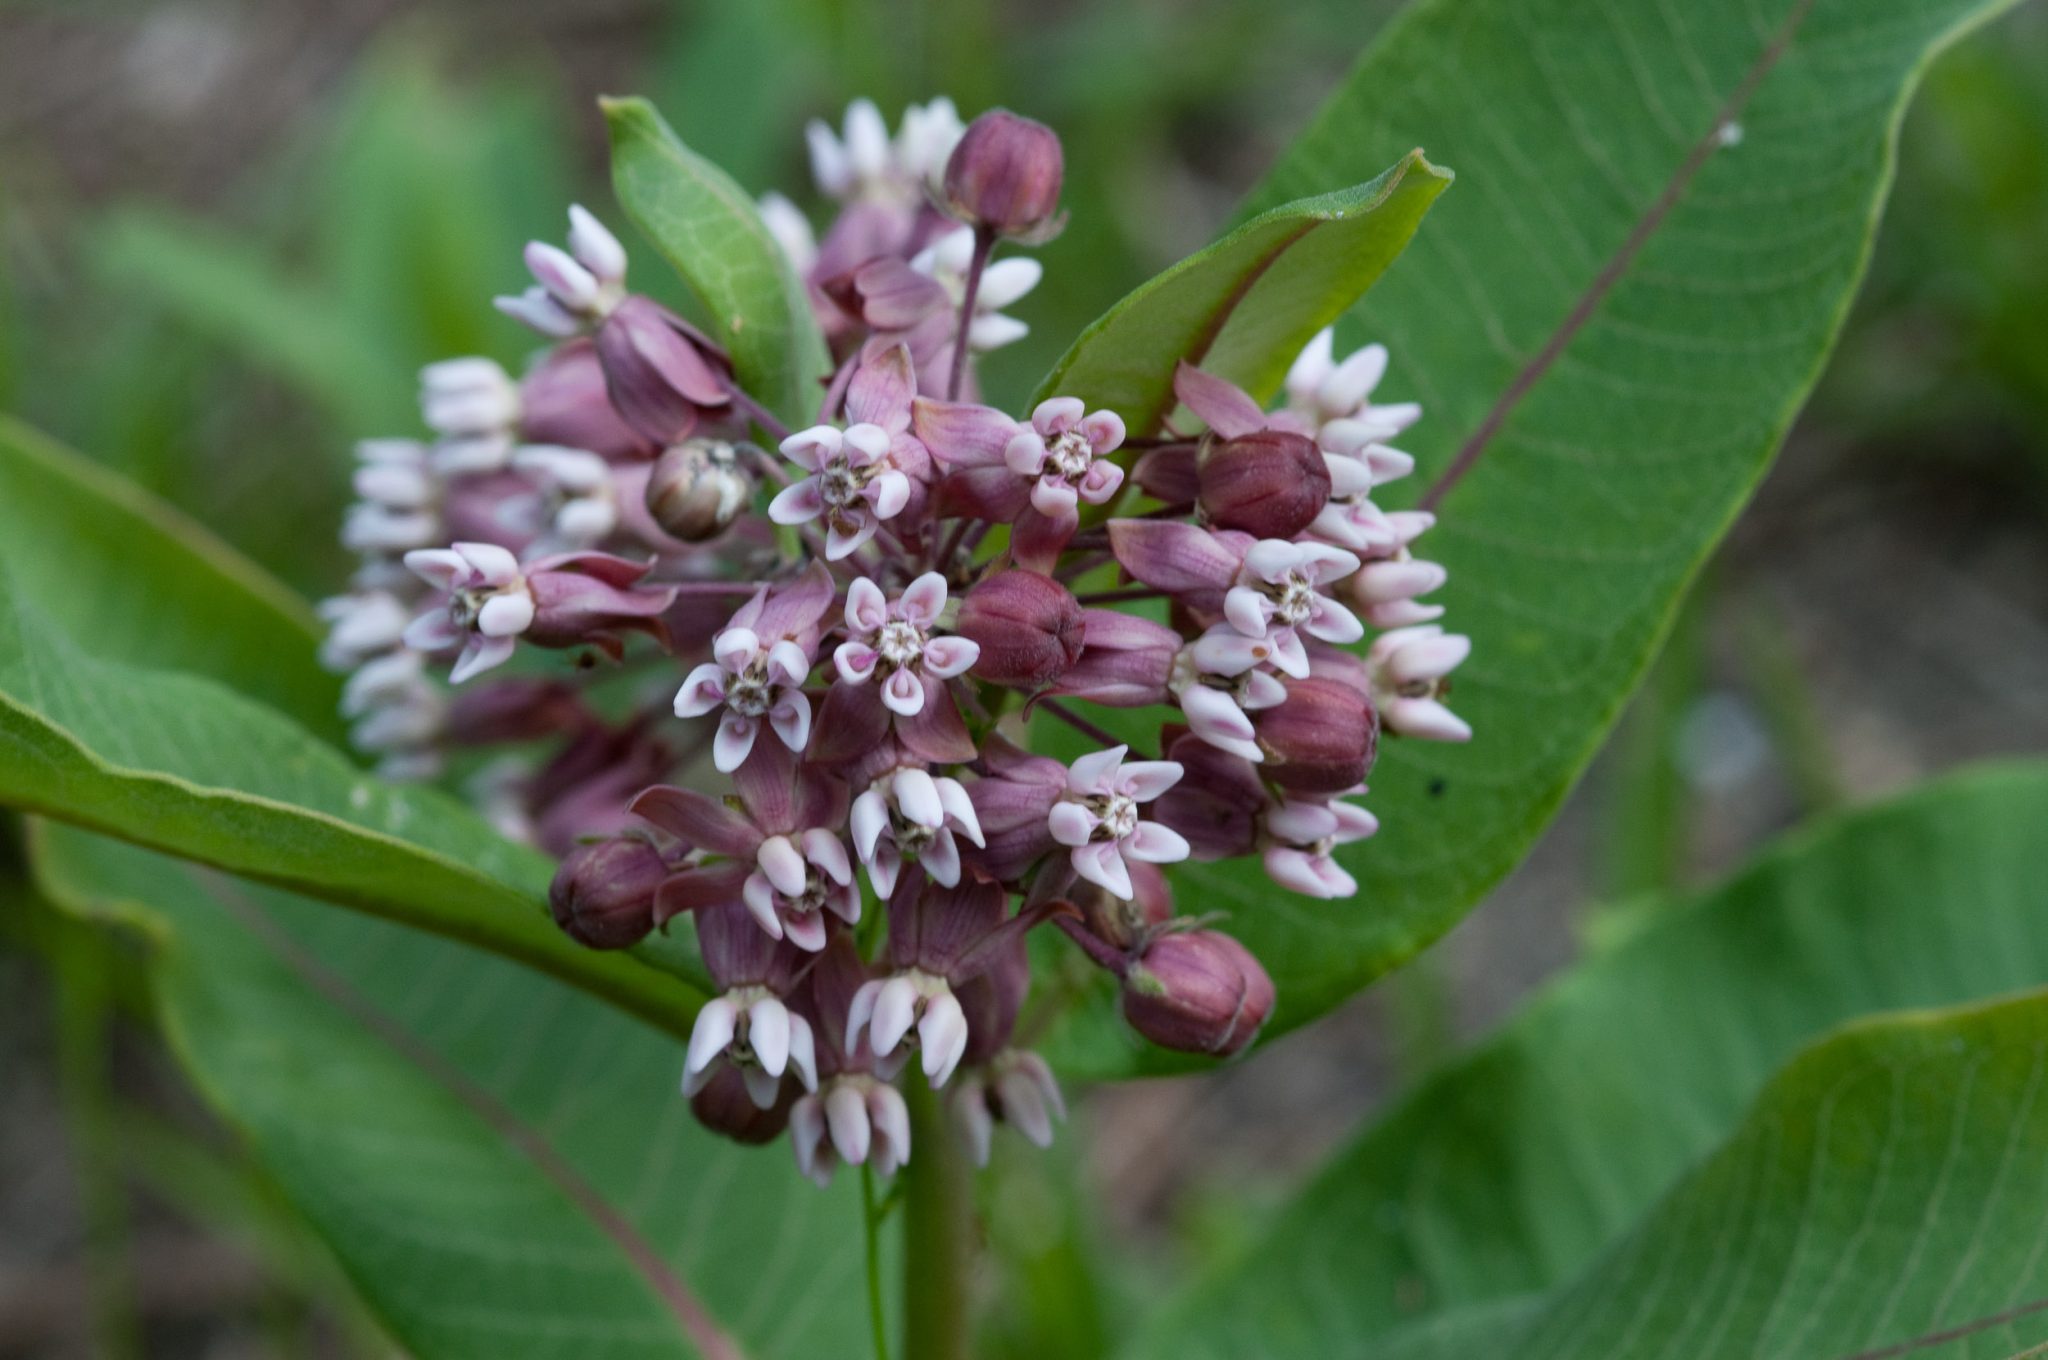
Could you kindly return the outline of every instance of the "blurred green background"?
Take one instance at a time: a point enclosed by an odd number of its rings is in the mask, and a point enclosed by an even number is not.
[[[1078,328],[1127,288],[1206,240],[1396,6],[1377,0],[1034,0],[410,3],[394,0],[12,3],[0,14],[0,404],[183,506],[311,596],[335,587],[348,567],[334,536],[355,437],[414,431],[413,371],[458,352],[518,361],[530,342],[487,301],[521,285],[520,243],[558,235],[572,197],[613,222],[595,95],[640,92],[747,186],[808,199],[802,123],[870,94],[893,121],[906,101],[950,93],[966,115],[1000,102],[1054,124],[1067,141],[1070,230],[1042,251],[1047,281],[1017,310],[1034,332],[988,365],[997,396],[1022,394]],[[2048,13],[2026,7],[1942,59],[1910,116],[1896,191],[1867,289],[1825,383],[1608,754],[1529,865],[1422,963],[1338,1016],[1227,1072],[1092,1096],[1054,1156],[1010,1163],[985,1186],[1007,1282],[991,1310],[990,1355],[1099,1355],[1115,1332],[1120,1298],[1244,1235],[1277,1188],[1432,1055],[1476,1032],[1615,918],[1582,905],[1698,880],[1805,814],[1892,789],[1972,756],[2041,747],[2048,724]],[[148,1026],[135,964],[119,944],[26,905],[0,917],[0,1356],[387,1354],[313,1245],[187,1094]]]

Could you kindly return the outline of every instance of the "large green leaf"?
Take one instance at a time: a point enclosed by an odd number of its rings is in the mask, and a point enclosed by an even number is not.
[[[746,193],[724,171],[690,150],[645,99],[627,98],[601,101],[611,134],[614,186],[628,217],[684,279],[710,314],[715,339],[730,351],[739,381],[761,402],[791,424],[808,423],[822,396],[819,382],[828,370],[827,353],[804,289]]]
[[[490,947],[604,994],[655,1022],[686,1031],[697,998],[688,987],[632,959],[570,944],[547,918],[543,895],[552,865],[536,852],[505,840],[465,808],[435,790],[393,787],[362,772],[303,725],[331,729],[334,685],[313,666],[314,634],[306,610],[225,546],[142,493],[12,425],[0,430],[0,654],[0,801]],[[297,721],[229,686],[240,685],[297,717]]]
[[[63,906],[140,923],[154,938],[158,999],[167,1034],[205,1096],[241,1132],[395,1336],[423,1360],[460,1360],[548,1354],[647,1357],[767,1357],[856,1354],[866,1333],[858,1181],[845,1176],[826,1194],[798,1176],[785,1145],[743,1150],[696,1127],[677,1088],[682,1045],[598,1002],[502,960],[70,829],[40,823],[31,842],[40,887]]]
[[[1570,1284],[1545,1296],[1454,1312],[1376,1343],[1348,1344],[1340,1353],[1379,1360],[1513,1356],[1520,1360],[1646,1360],[1662,1356],[1725,1360],[1770,1356],[1878,1360],[1918,1353],[1989,1358],[2039,1355],[2048,1331],[2048,1168],[2048,1099],[2043,1099],[2048,999],[2037,993],[2003,1002],[1861,1023],[1803,1052],[1766,1088],[1739,1127],[1625,1236]],[[1327,1340],[1305,1354],[1333,1354]]]
[[[1271,390],[1306,342],[1365,293],[1401,252],[1452,175],[1413,150],[1369,182],[1275,207],[1134,290],[1086,329],[1039,386],[1038,398],[1067,394],[1120,413],[1135,434],[1153,433],[1176,405],[1171,382],[1177,361],[1185,360],[1256,388]]]
[[[1427,416],[1401,440],[1422,462],[1415,483],[1443,519],[1422,546],[1450,568],[1447,624],[1475,638],[1453,702],[1477,730],[1465,747],[1389,741],[1370,783],[1383,832],[1344,853],[1362,888],[1356,900],[1322,903],[1275,894],[1252,862],[1179,874],[1184,898],[1235,912],[1231,926],[1271,969],[1280,993],[1274,1033],[1312,1018],[1441,934],[1521,858],[1596,748],[1666,630],[1682,593],[1766,467],[1829,350],[1868,255],[1906,93],[1932,52],[2007,0],[1756,0],[1756,4],[1586,3],[1582,0],[1422,0],[1387,30],[1252,202],[1257,209],[1354,180],[1418,144],[1457,168],[1461,180],[1349,327],[1389,342],[1395,361],[1381,392],[1423,402]]]
[[[1554,1286],[1585,1265],[1731,1127],[1771,1070],[1815,1034],[1869,1011],[1942,1005],[2048,983],[2048,914],[2041,910],[2040,884],[2048,879],[2048,764],[2026,763],[1970,771],[1795,837],[1729,884],[1682,905],[1659,903],[1625,942],[1577,967],[1484,1046],[1431,1079],[1310,1182],[1238,1265],[1190,1292],[1137,1347],[1142,1356],[1210,1356],[1326,1354],[1319,1340],[1376,1336],[1402,1321]]]

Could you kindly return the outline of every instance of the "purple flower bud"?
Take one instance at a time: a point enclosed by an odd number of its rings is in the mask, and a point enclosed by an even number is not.
[[[677,442],[692,432],[706,407],[721,411],[731,403],[724,379],[730,371],[729,361],[707,338],[658,303],[636,294],[623,300],[606,319],[596,336],[596,350],[612,402],[626,422],[641,435],[661,446]]]
[[[943,188],[947,206],[956,218],[987,232],[1033,242],[1049,239],[1063,224],[1057,210],[1063,175],[1063,155],[1058,135],[1044,125],[1000,108],[976,117],[954,149],[946,165]]]
[[[1055,695],[1081,698],[1109,707],[1139,707],[1168,702],[1168,686],[1183,640],[1177,632],[1146,619],[1105,608],[1083,610],[1083,647],[1079,658],[1050,691]]]
[[[1335,679],[1318,677],[1287,682],[1287,697],[1278,705],[1251,714],[1258,744],[1266,756],[1262,772],[1277,785],[1292,792],[1330,794],[1345,792],[1362,783],[1375,758],[1379,724],[1373,705],[1353,687]]]
[[[1311,524],[1327,502],[1332,484],[1324,456],[1309,437],[1280,430],[1265,429],[1211,443],[1201,454],[1198,468],[1200,503],[1212,524],[1222,528],[1241,530],[1261,538],[1291,538]]]
[[[739,466],[735,445],[728,442],[698,438],[668,448],[657,461],[647,484],[644,501],[648,512],[664,532],[685,543],[702,542],[721,534],[750,503],[754,489],[752,479]]]
[[[447,711],[444,731],[450,742],[460,745],[484,745],[533,740],[577,730],[589,716],[576,690],[561,681],[528,677],[513,677],[463,689],[454,695]]]
[[[1084,611],[1068,589],[1046,575],[1014,568],[992,575],[970,589],[963,598],[954,631],[981,648],[971,674],[987,682],[1031,690],[1041,689],[1058,681],[1082,657],[1085,635]]]
[[[645,457],[652,451],[650,442],[624,421],[608,396],[605,374],[593,341],[580,338],[556,347],[520,381],[520,438],[526,443],[587,450],[608,458]]]
[[[1175,931],[1157,936],[1124,974],[1123,1007],[1125,1018],[1140,1034],[1163,1047],[1177,1051],[1231,1056],[1249,1045],[1270,1013],[1276,996],[1269,976],[1255,957],[1233,938],[1215,931]]]
[[[593,949],[624,949],[637,943],[653,930],[655,893],[671,871],[661,855],[645,838],[623,837],[575,847],[563,861],[551,884],[548,898],[555,922],[572,938]]]
[[[797,1082],[782,1082],[776,1101],[767,1109],[760,1108],[751,1097],[741,1068],[722,1063],[715,1068],[702,1087],[690,1098],[692,1112],[704,1127],[744,1145],[755,1146],[773,1142],[788,1126],[791,1108],[804,1090]]]

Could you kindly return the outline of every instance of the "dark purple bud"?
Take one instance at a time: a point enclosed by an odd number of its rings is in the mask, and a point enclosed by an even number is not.
[[[635,294],[618,303],[596,335],[596,349],[611,401],[629,426],[659,446],[679,442],[693,431],[707,407],[722,413],[731,401],[724,381],[730,370],[729,361],[706,337],[653,300]]]
[[[1313,522],[1327,502],[1332,484],[1324,456],[1313,441],[1303,435],[1265,428],[1242,436],[1212,441],[1199,457],[1199,501],[1210,522],[1221,528],[1241,530],[1261,538],[1291,539]]]
[[[1080,698],[1109,707],[1141,707],[1166,702],[1174,662],[1184,642],[1179,633],[1149,620],[1106,608],[1083,610],[1083,647],[1079,658],[1050,691],[1054,695]]]
[[[1207,861],[1227,859],[1249,853],[1257,847],[1261,815],[1271,802],[1260,778],[1258,767],[1191,734],[1175,739],[1166,755],[1183,766],[1183,777],[1151,804],[1150,815],[1187,839],[1193,859]]]
[[[661,616],[675,600],[675,588],[638,585],[650,565],[599,553],[578,553],[542,559],[529,569],[526,580],[535,605],[534,620],[522,636],[536,645],[555,648],[595,645],[616,656],[621,653],[618,630],[638,630],[663,639]]]
[[[990,576],[969,589],[962,601],[954,632],[979,644],[980,655],[971,672],[976,678],[995,684],[1035,690],[1054,684],[1081,658],[1085,635],[1084,612],[1069,589],[1045,575],[1013,568]]]
[[[685,543],[703,542],[723,532],[750,503],[755,489],[751,478],[740,466],[737,447],[726,441],[695,438],[666,449],[655,464],[646,486],[644,501],[648,513],[665,533]]]
[[[1122,997],[1125,1018],[1140,1034],[1163,1047],[1177,1051],[1231,1056],[1249,1045],[1270,1013],[1276,996],[1269,976],[1255,957],[1233,938],[1215,931],[1175,931],[1158,935],[1124,973]]]
[[[650,456],[654,446],[623,420],[609,398],[604,372],[593,341],[579,338],[554,348],[520,383],[522,442],[588,450],[610,459]]]
[[[654,929],[654,895],[671,871],[656,847],[639,837],[623,837],[575,847],[563,861],[551,884],[549,898],[552,915],[565,934],[593,949],[623,949],[638,943]]]
[[[1058,135],[1044,125],[1000,108],[976,117],[952,152],[943,177],[946,205],[956,218],[986,232],[1033,242],[1049,239],[1063,223],[1057,211],[1063,176],[1063,155]]]
[[[791,1109],[802,1089],[799,1083],[785,1080],[775,1104],[765,1111],[757,1107],[748,1093],[742,1071],[728,1062],[717,1063],[709,1080],[690,1100],[692,1112],[706,1128],[744,1145],[763,1145],[780,1136],[787,1126]]]
[[[589,715],[575,689],[557,680],[513,676],[461,687],[452,696],[444,728],[450,742],[463,745],[485,745],[532,740],[578,730]]]
[[[1280,705],[1251,713],[1257,743],[1266,756],[1261,772],[1280,788],[1299,793],[1333,794],[1347,791],[1362,783],[1375,758],[1379,720],[1370,702],[1354,688],[1330,677],[1286,681],[1287,697]]]

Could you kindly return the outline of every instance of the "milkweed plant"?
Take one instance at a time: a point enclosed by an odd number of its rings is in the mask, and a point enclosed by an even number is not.
[[[495,303],[543,345],[518,375],[485,358],[450,357],[421,373],[423,436],[364,440],[341,539],[361,559],[347,590],[322,606],[354,742],[392,779],[437,777],[458,754],[517,746],[469,781],[494,823],[560,860],[549,898],[556,924],[584,948],[625,950],[656,932],[690,934],[712,988],[676,1065],[696,1119],[746,1144],[788,1138],[797,1171],[824,1185],[845,1165],[889,1175],[916,1157],[902,1083],[942,1090],[957,1134],[982,1162],[998,1123],[1046,1146],[1065,1110],[1058,1076],[1018,1029],[1034,980],[1027,937],[1050,929],[1117,982],[1125,1022],[1159,1047],[1223,1059],[1251,1043],[1277,999],[1266,969],[1199,900],[1177,900],[1167,868],[1185,860],[1256,859],[1276,892],[1354,900],[1359,886],[1332,851],[1377,831],[1367,783],[1381,741],[1467,742],[1474,734],[1445,701],[1471,640],[1443,626],[1445,570],[1416,552],[1435,518],[1374,499],[1416,465],[1397,443],[1423,410],[1382,391],[1389,354],[1375,343],[1342,355],[1324,328],[1294,357],[1271,409],[1187,352],[1164,370],[1177,409],[1152,427],[1058,389],[1017,410],[982,401],[977,358],[1022,337],[1042,268],[1029,251],[1062,230],[1063,147],[1050,127],[997,108],[964,125],[948,99],[908,108],[893,136],[871,101],[807,129],[813,178],[835,213],[824,230],[779,194],[758,205],[831,353],[803,426],[785,426],[713,336],[633,286],[627,249],[595,213],[570,205],[566,241],[526,247],[530,286]],[[1034,716],[1071,729],[1087,749],[1068,761],[1031,749]],[[1113,734],[1104,711],[1165,713]]]

